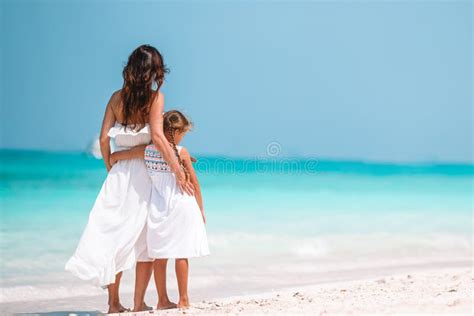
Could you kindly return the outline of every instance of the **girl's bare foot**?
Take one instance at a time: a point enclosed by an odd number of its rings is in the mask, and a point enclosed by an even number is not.
[[[180,299],[177,305],[178,308],[183,309],[189,308],[190,306],[188,297],[180,297]]]
[[[164,300],[159,300],[158,304],[156,309],[158,310],[171,309],[177,308],[177,304],[172,302],[168,299]]]

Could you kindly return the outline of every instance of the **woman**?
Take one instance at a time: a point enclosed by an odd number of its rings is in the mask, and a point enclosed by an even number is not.
[[[128,311],[120,304],[119,289],[122,272],[133,267],[136,262],[136,273],[133,311],[142,311],[148,309],[144,302],[145,292],[151,276],[153,261],[147,254],[145,227],[151,191],[151,184],[144,161],[140,159],[121,161],[112,167],[110,161],[110,138],[114,140],[118,150],[126,149],[152,141],[163,153],[166,160],[175,174],[179,187],[185,192],[192,194],[192,185],[188,182],[163,133],[163,122],[164,96],[160,91],[167,69],[163,62],[163,58],[156,48],[148,45],[142,45],[132,52],[123,71],[123,88],[112,95],[107,106],[102,124],[100,140],[101,150],[108,174],[94,205],[87,224],[75,253],[66,265],[66,269],[82,279],[89,280],[102,287],[107,287],[109,296],[109,313]],[[167,308],[174,307],[165,293],[160,299],[158,308]]]

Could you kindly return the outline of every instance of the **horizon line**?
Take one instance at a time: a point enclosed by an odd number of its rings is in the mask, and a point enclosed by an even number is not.
[[[214,153],[196,153],[192,156],[200,156],[204,158],[226,158],[236,160],[246,160],[250,159],[265,160],[273,160],[296,159],[322,161],[345,162],[373,164],[383,165],[383,164],[412,166],[427,165],[449,165],[474,166],[474,160],[472,157],[470,161],[436,160],[415,160],[394,161],[379,159],[357,158],[332,157],[326,156],[294,155],[263,156],[259,155],[230,155]],[[50,154],[82,154],[93,157],[89,151],[85,150],[64,150],[48,149],[26,148],[8,148],[0,147],[0,152],[12,151],[25,152],[34,152]],[[101,158],[96,158],[97,160],[101,160]]]

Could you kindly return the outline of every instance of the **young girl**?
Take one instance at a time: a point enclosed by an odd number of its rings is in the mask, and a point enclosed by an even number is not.
[[[154,264],[155,280],[159,298],[158,307],[160,309],[160,302],[169,302],[166,292],[166,266],[168,258],[174,258],[179,292],[179,301],[177,307],[184,308],[189,306],[187,290],[188,274],[188,258],[208,255],[209,251],[206,233],[204,225],[206,221],[200,187],[188,152],[185,148],[178,145],[185,135],[191,128],[191,123],[180,111],[169,111],[163,115],[163,126],[166,138],[169,142],[186,174],[190,179],[195,189],[194,196],[182,193],[170,168],[154,145],[139,146],[127,151],[115,152],[110,159],[112,164],[119,160],[130,159],[144,157],[148,172],[152,180],[153,186],[151,197],[151,204],[147,224],[147,237],[148,255],[155,259]]]

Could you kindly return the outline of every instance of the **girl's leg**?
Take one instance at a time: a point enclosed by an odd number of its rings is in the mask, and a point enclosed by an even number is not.
[[[150,280],[153,268],[153,262],[137,262],[136,269],[135,289],[134,298],[134,307],[133,312],[137,312],[147,310],[149,309],[144,302],[145,293]]]
[[[175,263],[175,267],[178,285],[179,293],[179,301],[177,307],[180,308],[185,308],[189,307],[188,290],[188,259],[184,258],[185,259],[176,259]]]
[[[157,309],[165,309],[176,308],[176,304],[171,302],[168,297],[167,293],[166,282],[166,273],[167,263],[168,259],[156,259],[154,262],[154,274],[155,282],[158,294],[158,300]]]
[[[120,304],[119,293],[119,288],[122,275],[122,271],[116,275],[115,279],[115,283],[108,285],[108,291],[109,299],[108,301],[109,309],[108,313],[115,313],[127,311],[129,310],[125,308]]]

